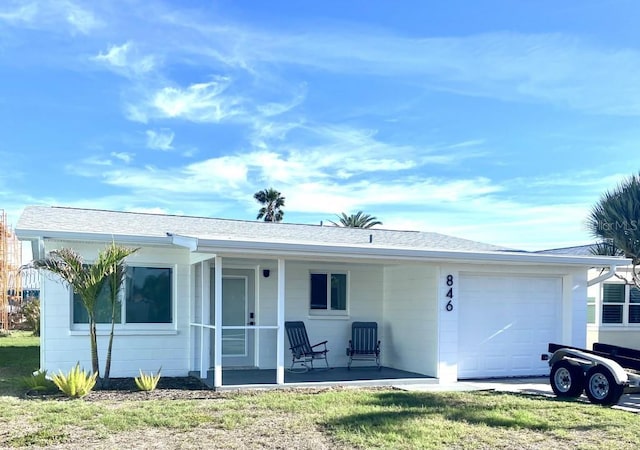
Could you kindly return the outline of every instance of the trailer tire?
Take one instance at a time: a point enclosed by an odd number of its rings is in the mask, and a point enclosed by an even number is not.
[[[553,391],[557,397],[568,398],[575,398],[581,395],[584,389],[584,374],[581,367],[566,360],[560,360],[553,364],[550,374],[550,383]]]
[[[585,389],[587,396],[592,403],[602,405],[609,406],[617,404],[624,391],[624,387],[617,383],[612,373],[606,368],[600,365],[596,365],[588,370],[586,376],[586,385]]]

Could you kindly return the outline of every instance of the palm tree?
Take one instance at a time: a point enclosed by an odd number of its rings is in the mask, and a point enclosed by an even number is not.
[[[610,255],[621,254],[632,260],[632,283],[640,288],[640,275],[637,270],[640,262],[640,174],[632,176],[621,183],[614,189],[603,194],[599,201],[592,209],[588,218],[587,225],[592,234],[601,241],[599,251],[607,252],[607,245]]]
[[[365,214],[361,211],[359,211],[355,214],[348,215],[343,212],[338,216],[339,220],[338,223],[332,221],[328,221],[335,225],[352,228],[371,228],[377,225],[382,225],[382,222],[377,219],[377,217]]]
[[[114,332],[116,316],[116,308],[120,291],[125,282],[126,272],[125,258],[139,249],[125,248],[113,243],[99,254],[99,259],[103,260],[103,266],[107,268],[106,279],[109,289],[109,298],[111,305],[111,326],[106,359],[103,386],[108,386],[109,382]]]
[[[92,264],[86,264],[80,254],[69,248],[51,251],[45,258],[33,261],[32,266],[39,269],[43,269],[57,276],[79,296],[83,305],[87,312],[89,320],[90,349],[93,373],[97,373],[99,378],[99,365],[96,326],[96,308],[99,296],[105,288],[111,289],[109,297],[112,303],[112,324],[108,357],[110,365],[110,355],[115,319],[115,305],[120,287],[112,287],[116,279],[120,275],[120,271],[124,272],[123,263],[124,258],[138,249],[129,249],[113,244],[98,254],[96,261]]]
[[[283,220],[284,212],[281,208],[285,206],[285,197],[282,196],[280,192],[272,188],[259,191],[254,194],[254,199],[263,205],[260,209],[256,220],[264,219],[265,222],[279,222]]]

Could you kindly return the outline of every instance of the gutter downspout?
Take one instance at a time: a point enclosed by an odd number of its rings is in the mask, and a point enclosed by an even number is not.
[[[589,287],[601,282],[614,276],[616,272],[616,270],[618,266],[616,265],[610,265],[608,271],[595,278],[591,280],[588,280],[587,286]]]

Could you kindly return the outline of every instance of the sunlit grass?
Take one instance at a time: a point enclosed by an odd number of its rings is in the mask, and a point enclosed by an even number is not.
[[[0,387],[0,423],[5,434],[0,434],[0,447],[41,447],[61,445],[82,447],[84,443],[110,439],[116,436],[135,440],[138,433],[152,432],[158,447],[163,447],[162,436],[196,436],[185,448],[192,448],[200,444],[199,437],[203,432],[215,433],[217,448],[225,448],[225,438],[233,439],[228,446],[237,448],[239,439],[255,443],[256,436],[289,435],[293,448],[299,436],[311,431],[327,438],[330,446],[346,448],[421,449],[457,448],[468,449],[555,448],[606,449],[635,449],[640,441],[640,415],[575,401],[562,401],[551,398],[492,392],[450,393],[408,392],[390,389],[338,389],[298,391],[250,391],[243,393],[227,393],[216,398],[200,400],[137,400],[133,399],[89,401],[81,400],[24,398],[20,378],[29,374],[38,367],[38,340],[24,333],[0,339],[0,373],[4,380]],[[271,438],[265,436],[264,446],[269,446]]]

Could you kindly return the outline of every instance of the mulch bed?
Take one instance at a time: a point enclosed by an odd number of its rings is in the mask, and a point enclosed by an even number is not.
[[[111,378],[108,387],[96,387],[82,400],[91,402],[108,401],[166,400],[220,399],[239,394],[240,390],[228,391],[216,391],[210,388],[195,377],[166,377],[160,379],[155,390],[148,392],[140,391],[137,387],[133,378]],[[36,399],[55,399],[63,401],[74,401],[59,392],[49,392],[29,391],[25,394],[25,398]],[[305,392],[311,394],[332,390],[348,389],[340,386],[326,387],[303,387],[279,388],[285,391]],[[242,390],[244,394],[256,394],[263,389]],[[367,389],[382,389],[371,387]]]

